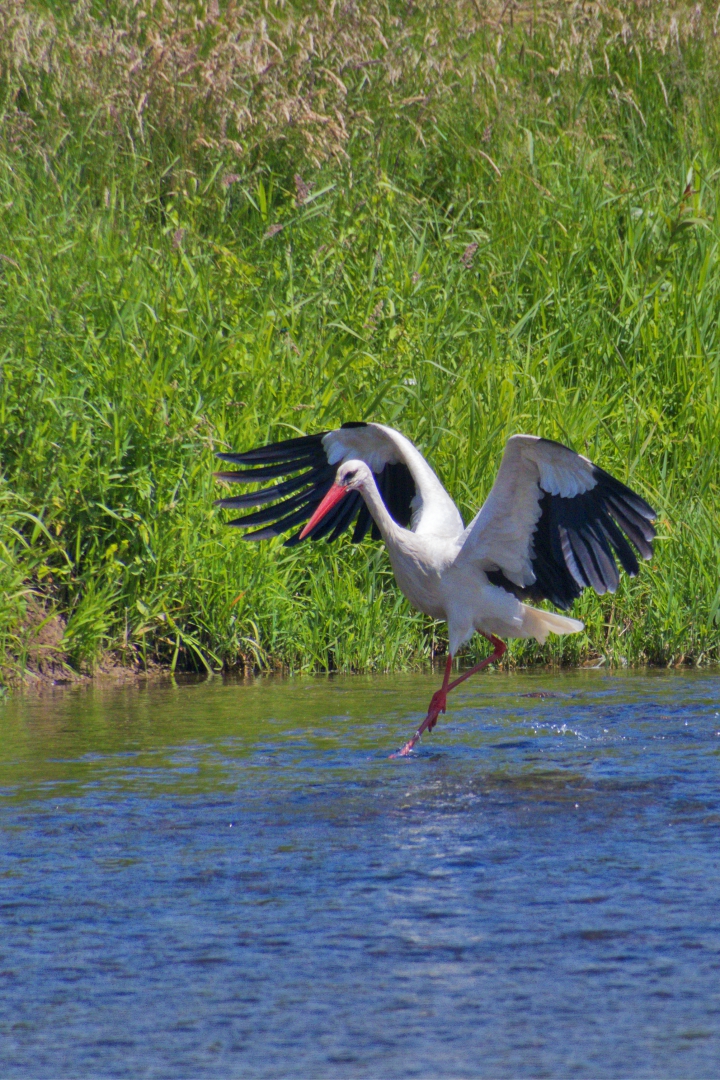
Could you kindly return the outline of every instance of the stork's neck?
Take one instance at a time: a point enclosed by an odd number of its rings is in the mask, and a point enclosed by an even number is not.
[[[398,539],[402,529],[391,516],[381,496],[372,473],[368,469],[368,475],[359,489],[371,515],[379,530],[386,545],[391,546]]]

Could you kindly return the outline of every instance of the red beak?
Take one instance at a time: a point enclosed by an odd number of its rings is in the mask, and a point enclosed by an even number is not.
[[[338,483],[334,483],[325,496],[303,529],[300,534],[300,539],[305,538],[315,526],[347,493],[348,488]]]

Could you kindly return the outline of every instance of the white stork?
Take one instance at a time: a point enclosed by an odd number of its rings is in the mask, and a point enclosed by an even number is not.
[[[240,453],[220,453],[219,458],[250,469],[215,474],[219,480],[249,484],[297,474],[271,486],[237,497],[216,500],[219,506],[230,508],[264,507],[228,522],[236,527],[263,526],[243,538],[262,541],[304,524],[285,544],[293,546],[305,538],[334,540],[354,523],[353,542],[360,542],[368,531],[385,542],[398,585],[413,606],[448,625],[449,649],[442,687],[433,695],[425,720],[398,754],[406,756],[446,709],[447,693],[469,676],[501,658],[507,647],[500,638],[534,638],[543,644],[549,633],[566,634],[582,631],[581,621],[527,605],[526,600],[546,600],[566,611],[586,586],[598,593],[614,592],[620,579],[614,556],[631,577],[639,571],[634,549],[645,559],[651,558],[655,513],[646,501],[587,458],[554,441],[530,435],[515,435],[508,440],[494,486],[480,511],[467,527],[434,471],[416,447],[402,433],[377,423],[347,423],[338,429],[279,442]],[[493,645],[493,654],[450,682],[453,656],[477,630]]]

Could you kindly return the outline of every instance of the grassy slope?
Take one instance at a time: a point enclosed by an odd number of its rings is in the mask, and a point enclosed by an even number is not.
[[[520,430],[567,441],[640,490],[661,512],[657,559],[611,597],[584,596],[572,612],[587,621],[587,633],[544,647],[515,642],[512,657],[575,660],[594,654],[660,662],[718,657],[720,372],[717,64],[712,35],[701,30],[668,47],[603,26],[577,46],[569,27],[517,19],[512,29],[481,20],[467,30],[455,68],[438,76],[437,100],[397,104],[414,96],[412,71],[392,88],[345,79],[365,113],[349,131],[343,154],[315,164],[303,145],[259,136],[239,167],[220,146],[186,150],[157,133],[142,146],[103,128],[65,99],[63,139],[38,112],[31,139],[19,132],[17,97],[6,93],[0,164],[0,545],[0,652],[7,671],[22,665],[32,643],[26,608],[68,620],[60,651],[74,665],[92,665],[106,648],[191,665],[283,662],[296,668],[388,668],[414,662],[443,647],[443,629],[412,613],[396,591],[381,547],[244,545],[213,508],[213,453],[366,417],[399,426],[428,456],[468,518],[488,491],[505,438]],[[437,11],[420,7],[403,27],[421,41]],[[311,199],[297,207],[294,172],[313,185]]]

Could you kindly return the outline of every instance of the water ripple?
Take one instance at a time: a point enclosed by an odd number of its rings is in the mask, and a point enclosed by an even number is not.
[[[537,1077],[704,1077],[715,1075],[720,1054],[720,858],[720,678],[716,675],[582,672],[549,676],[490,676],[465,685],[438,728],[410,760],[388,761],[387,754],[412,731],[437,680],[424,677],[207,683],[58,693],[43,699],[12,698],[0,704],[3,857],[0,873],[0,1073],[5,1077],[282,1077]]]

